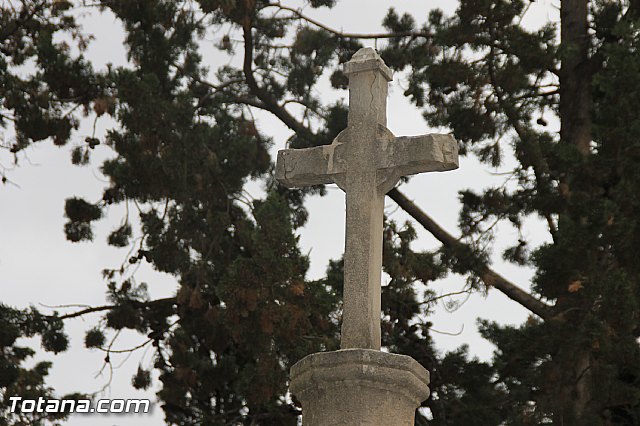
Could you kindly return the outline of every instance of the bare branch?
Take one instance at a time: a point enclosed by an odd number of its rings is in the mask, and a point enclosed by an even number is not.
[[[264,7],[274,7],[294,13],[297,18],[305,21],[326,31],[342,38],[371,39],[399,38],[406,37],[422,37],[429,38],[433,36],[433,33],[422,31],[408,31],[393,33],[377,33],[371,34],[351,33],[347,33],[330,28],[318,21],[305,15],[298,9],[283,5],[279,2],[275,3],[270,3]]]
[[[273,114],[292,130],[297,134],[308,139],[313,139],[313,133],[303,124],[298,121],[284,108],[276,102],[264,88],[260,87],[254,76],[252,67],[253,61],[253,39],[251,23],[248,17],[243,27],[243,34],[245,42],[244,51],[243,71],[248,85],[252,93],[264,104],[263,108]]]
[[[246,97],[236,97],[231,100],[235,103],[251,106],[268,111],[270,112],[269,108],[262,102],[258,100]]]
[[[110,347],[107,349],[99,347],[98,349],[109,354],[114,353],[130,353],[135,351],[144,347],[153,341],[153,339],[149,338],[142,343],[130,348],[124,349],[111,349]]]
[[[464,324],[462,324],[459,332],[448,332],[437,330],[431,327],[427,328],[431,331],[440,334],[452,336],[457,336],[461,335],[464,330]]]
[[[241,83],[245,81],[244,79],[233,79],[217,84],[212,83],[199,77],[195,75],[185,73],[184,67],[176,62],[172,62],[172,64],[175,68],[181,72],[181,74],[191,79],[196,82],[211,88],[216,91],[222,90],[234,84]]]
[[[438,300],[449,297],[456,296],[454,295],[470,294],[472,290],[469,288],[470,289],[465,289],[460,291],[452,292],[433,297],[420,303],[422,305],[430,304]]]
[[[488,287],[493,287],[499,290],[508,297],[521,305],[540,317],[546,319],[550,317],[552,307],[534,297],[506,279],[492,269],[487,265],[483,265],[474,271]],[[396,188],[394,188],[387,195],[392,199],[404,210],[424,227],[428,231],[447,247],[461,249],[467,249],[468,247],[450,234],[441,227],[430,217]]]
[[[116,305],[105,305],[103,306],[99,306],[87,308],[80,311],[60,316],[59,319],[69,319],[82,316],[91,313],[104,311],[113,309],[117,307]],[[176,304],[176,298],[174,297],[168,298],[158,299],[147,302],[131,301],[132,304],[137,308],[141,308],[165,304]]]

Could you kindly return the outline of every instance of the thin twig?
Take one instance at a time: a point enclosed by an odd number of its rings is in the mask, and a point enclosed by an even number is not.
[[[265,7],[274,7],[294,13],[297,17],[339,37],[345,38],[368,39],[384,39],[388,38],[421,37],[429,38],[433,36],[432,33],[424,31],[407,31],[392,33],[376,33],[372,34],[352,33],[347,33],[333,29],[318,21],[305,15],[298,9],[283,5],[279,2],[267,4]]]
[[[431,327],[429,327],[429,330],[436,333],[445,335],[454,336],[459,336],[464,330],[464,324],[462,324],[459,332],[446,332],[437,330]]]
[[[469,294],[471,293],[471,289],[468,289],[459,291],[455,292],[452,292],[438,296],[431,298],[420,303],[421,305],[424,304],[429,304],[441,299],[457,295],[465,294]]]

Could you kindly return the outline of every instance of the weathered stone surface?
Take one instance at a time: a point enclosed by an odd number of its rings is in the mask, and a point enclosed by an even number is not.
[[[378,146],[375,155],[375,167],[377,171],[377,185],[381,192],[385,193],[395,185],[400,177],[426,172],[452,170],[458,167],[457,143],[451,135],[443,134],[432,134],[396,137],[387,128],[379,128],[377,140]],[[276,179],[282,184],[288,187],[300,187],[323,184],[335,183],[342,188],[347,168],[347,145],[348,131],[343,131],[331,144],[311,148],[279,150],[277,160]]]
[[[303,405],[303,426],[413,426],[415,410],[429,395],[429,374],[417,361],[407,356],[366,349],[349,349],[337,351],[313,354],[303,359],[292,367],[290,389]]]
[[[402,176],[424,172],[452,170],[458,167],[458,145],[451,135],[426,135],[411,137],[396,137],[386,127],[386,98],[391,72],[372,48],[363,48],[344,67],[349,79],[349,106],[348,126],[330,145],[300,150],[283,150],[278,153],[276,177],[283,185],[294,187],[334,182],[346,193],[346,227],[343,319],[340,351],[312,354],[292,367],[290,389],[302,404],[304,426],[376,425],[395,426],[413,426],[415,410],[428,395],[429,374],[418,362],[406,356],[380,352],[380,285],[382,265],[382,235],[384,196]]]
[[[345,65],[345,71],[349,78],[349,104],[348,127],[328,146],[296,150],[283,150],[278,153],[276,177],[284,186],[297,187],[335,182],[346,194],[346,229],[344,279],[344,297],[341,342],[341,348],[380,349],[380,287],[382,264],[382,238],[384,195],[404,176],[423,172],[451,170],[458,167],[458,150],[456,140],[450,135],[427,135],[411,137],[396,137],[386,127],[386,101],[391,72],[373,48],[362,48]]]

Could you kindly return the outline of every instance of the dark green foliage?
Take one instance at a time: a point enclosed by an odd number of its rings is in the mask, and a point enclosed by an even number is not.
[[[68,240],[72,242],[77,242],[85,240],[89,241],[93,239],[93,233],[90,224],[84,223],[69,222],[65,224],[64,229],[65,234]]]
[[[151,384],[151,375],[149,370],[146,370],[139,366],[135,376],[132,379],[132,384],[135,389],[148,389]]]
[[[70,138],[72,131],[78,127],[78,117],[73,108],[81,105],[86,110],[102,91],[101,77],[95,75],[91,67],[81,55],[75,57],[66,41],[54,41],[61,34],[73,35],[74,43],[81,53],[86,47],[88,38],[80,32],[74,18],[66,8],[57,6],[64,3],[34,0],[0,5],[0,45],[2,53],[0,60],[0,103],[4,106],[0,118],[0,125],[4,127],[10,122],[15,125],[16,135],[15,141],[8,147],[13,154],[19,152],[33,142],[51,138],[56,145],[65,145]],[[32,71],[19,71],[19,67],[33,63]]]
[[[110,245],[117,247],[124,247],[129,244],[129,240],[132,234],[132,229],[130,224],[126,223],[116,229],[109,235],[107,240]]]
[[[72,150],[71,158],[71,162],[75,165],[87,165],[90,160],[89,151],[85,147],[79,146]]]
[[[99,348],[103,346],[105,342],[105,337],[103,331],[96,327],[87,331],[85,338],[85,347],[90,349],[93,348]]]
[[[102,214],[100,207],[89,203],[80,198],[75,197],[66,200],[65,205],[65,216],[70,220],[65,225],[64,230],[68,240],[74,242],[93,239],[93,234],[91,226],[91,222],[95,221],[101,218]]]
[[[89,223],[92,221],[98,220],[101,216],[101,211],[99,207],[91,204],[80,198],[75,197],[66,200],[65,207],[65,216],[74,222],[80,222]]]
[[[68,337],[63,331],[63,323],[58,317],[52,317],[44,321],[44,328],[41,332],[43,349],[55,353],[62,352],[66,350],[68,346]]]
[[[520,328],[483,324],[483,335],[498,347],[491,375],[498,390],[505,390],[509,408],[484,424],[636,424],[639,418],[637,321],[639,288],[637,260],[633,254],[638,246],[637,219],[637,158],[639,90],[638,11],[633,2],[592,1],[588,21],[574,25],[591,25],[589,47],[593,47],[592,58],[574,62],[580,51],[570,37],[571,29],[564,29],[563,46],[556,42],[557,29],[549,25],[532,32],[518,26],[526,1],[461,1],[456,15],[448,19],[433,11],[425,28],[434,37],[422,39],[393,38],[383,57],[396,69],[410,68],[408,96],[425,110],[425,118],[433,125],[448,125],[462,144],[462,152],[471,152],[492,166],[502,165],[506,144],[511,146],[519,163],[510,175],[513,183],[478,193],[463,191],[460,224],[463,236],[479,248],[492,242],[494,224],[505,220],[518,230],[518,239],[504,253],[504,258],[517,264],[530,263],[536,270],[533,289],[536,295],[554,304],[556,313],[542,323],[532,319]],[[553,241],[531,250],[521,231],[524,218],[535,213],[552,225]],[[486,260],[477,254],[448,250],[453,271],[476,270]],[[415,24],[391,11],[384,22],[390,32],[415,28]],[[580,22],[580,2],[563,2],[562,21]],[[574,98],[562,104],[559,97],[573,86],[589,92],[591,105]],[[549,114],[559,115],[563,124],[562,140],[544,129]],[[576,143],[586,133],[593,148]],[[588,62],[591,68],[576,71],[572,66]],[[474,424],[472,420],[460,418],[456,424]],[[570,126],[566,117],[574,117]]]
[[[24,310],[17,310],[0,303],[0,323],[2,327],[0,333],[0,409],[2,413],[0,417],[0,425],[44,425],[44,421],[41,417],[41,413],[7,413],[11,403],[8,397],[15,396],[20,396],[25,399],[32,399],[36,400],[40,397],[49,399],[57,397],[51,388],[46,385],[45,379],[48,374],[52,364],[48,361],[37,362],[32,368],[24,368],[23,363],[36,354],[33,349],[19,345],[17,339],[23,337],[41,336],[43,350],[56,353],[66,350],[68,344],[68,340],[62,329],[62,320],[56,315],[48,317],[41,314],[32,307]],[[52,423],[67,418],[68,413],[52,413],[48,418]],[[68,395],[63,398],[80,398],[80,395]]]
[[[456,351],[448,353],[443,357],[439,364],[432,369],[434,375],[435,393],[430,404],[435,421],[430,424],[447,425],[472,425],[476,424],[489,425],[499,425],[507,412],[512,408],[509,404],[509,394],[494,383],[495,370],[491,365],[480,362],[476,359],[470,359],[467,346],[463,346]]]
[[[42,347],[47,351],[57,353],[65,350],[68,343],[67,337],[63,330],[63,323],[56,313],[52,316],[45,316],[32,307],[26,310],[17,310],[0,304],[0,318],[4,324],[3,331],[0,335],[0,344],[4,347],[12,347],[19,337],[31,337],[39,334],[42,338]],[[23,351],[19,352],[26,357],[32,354],[28,352]]]

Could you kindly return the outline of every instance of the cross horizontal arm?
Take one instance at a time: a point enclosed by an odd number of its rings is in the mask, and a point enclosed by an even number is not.
[[[302,187],[314,185],[334,183],[338,179],[346,173],[346,168],[341,159],[342,144],[334,144],[302,149],[290,149],[279,151],[277,160],[276,171],[276,179],[282,184],[288,187]]]
[[[377,157],[377,170],[394,169],[397,176],[406,176],[424,172],[453,170],[458,168],[458,144],[452,135],[444,134],[426,134],[428,135],[396,137],[393,141],[383,142],[382,149]]]

